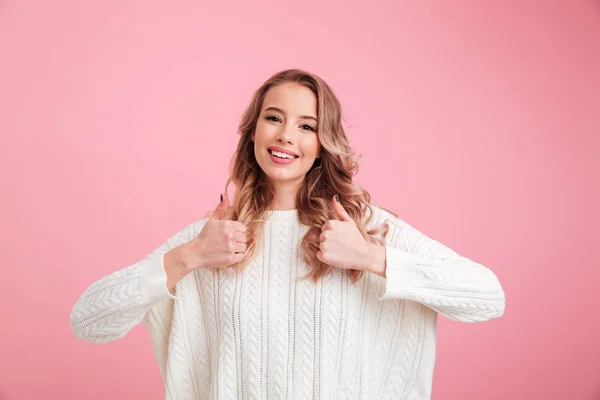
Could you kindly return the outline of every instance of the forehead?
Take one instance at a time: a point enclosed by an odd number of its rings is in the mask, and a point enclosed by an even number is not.
[[[290,82],[286,82],[270,88],[266,94],[263,104],[262,110],[271,107],[276,107],[291,115],[298,115],[317,116],[317,99],[314,93],[308,88],[297,83]]]

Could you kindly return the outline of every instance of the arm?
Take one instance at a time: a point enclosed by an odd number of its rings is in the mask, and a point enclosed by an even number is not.
[[[415,301],[426,305],[447,318],[463,322],[479,322],[497,318],[503,315],[505,306],[505,297],[503,289],[495,274],[485,266],[461,256],[446,246],[426,236],[408,224],[396,218],[389,225],[390,244],[385,246],[372,245],[370,253],[369,271],[386,278],[385,292],[379,300],[399,298]]]
[[[144,320],[147,314],[154,305],[162,301],[173,301],[178,298],[174,295],[175,284],[188,273],[181,255],[182,245],[192,240],[201,228],[206,220],[201,220],[187,227],[173,236],[143,259],[132,265],[104,277],[90,285],[81,295],[72,308],[70,320],[73,333],[79,338],[95,343],[106,343],[123,337],[135,326]]]

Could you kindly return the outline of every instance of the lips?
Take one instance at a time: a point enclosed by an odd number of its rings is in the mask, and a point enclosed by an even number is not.
[[[269,156],[272,162],[276,164],[283,165],[289,165],[295,163],[298,158],[298,157],[289,156],[292,158],[282,158],[273,154],[269,151]],[[277,153],[280,154],[282,153]]]
[[[268,148],[268,150],[271,154],[272,151],[274,151],[290,155],[295,157],[298,158],[299,156],[295,153],[289,150],[276,146],[272,146]]]

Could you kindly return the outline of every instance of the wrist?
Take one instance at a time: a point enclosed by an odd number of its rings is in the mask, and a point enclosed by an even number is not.
[[[366,259],[364,270],[375,274],[380,276],[384,278],[386,277],[386,250],[384,246],[373,243],[367,244]]]
[[[187,261],[186,250],[183,245],[174,248],[164,254],[164,267],[167,277],[167,288],[172,292],[177,282],[187,275],[191,270]]]
[[[190,242],[184,243],[172,249],[169,253],[172,253],[173,259],[174,264],[177,265],[177,269],[184,275],[199,267],[200,266],[194,265],[196,260],[193,260],[193,252],[191,248]]]

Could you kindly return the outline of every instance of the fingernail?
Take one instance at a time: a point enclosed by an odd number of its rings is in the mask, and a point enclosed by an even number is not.
[[[220,198],[220,202],[224,201],[223,200],[223,196],[221,193]]]
[[[335,198],[338,203],[340,202],[340,198],[338,194],[337,195],[336,193]]]

